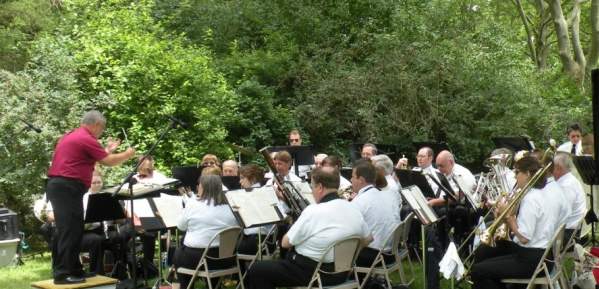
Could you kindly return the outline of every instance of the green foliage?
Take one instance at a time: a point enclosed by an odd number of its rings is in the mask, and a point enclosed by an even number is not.
[[[14,72],[22,70],[29,59],[29,48],[33,40],[43,31],[49,31],[54,27],[57,17],[51,8],[50,1],[44,0],[26,0],[12,1],[0,1],[0,68]]]

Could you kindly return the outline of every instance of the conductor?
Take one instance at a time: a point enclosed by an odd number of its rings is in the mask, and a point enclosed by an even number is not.
[[[92,110],[84,114],[79,127],[63,135],[56,145],[51,165],[48,172],[48,180],[46,190],[47,196],[53,207],[56,226],[55,241],[52,246],[52,265],[54,284],[71,284],[85,282],[85,277],[78,257],[81,247],[81,241],[84,229],[83,196],[90,186],[96,161],[107,166],[116,166],[133,157],[135,153],[134,148],[127,148],[124,152],[114,153],[121,141],[109,139],[106,148],[102,147],[98,141],[106,126],[106,120],[100,111]]]

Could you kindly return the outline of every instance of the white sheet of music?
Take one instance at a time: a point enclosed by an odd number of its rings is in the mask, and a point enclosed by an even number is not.
[[[141,218],[144,217],[155,217],[155,215],[152,209],[148,200],[149,199],[135,199],[137,200],[133,200],[134,211],[135,215],[136,215]],[[130,210],[130,206],[128,202],[127,205],[127,209]]]
[[[176,227],[179,219],[183,212],[183,201],[181,196],[173,196],[166,194],[161,194],[159,198],[152,198],[160,215],[165,225],[170,228],[172,227]]]
[[[263,187],[261,188],[256,188],[249,192],[242,190],[227,191],[226,196],[231,207],[239,213],[246,227],[258,224],[271,223],[281,220],[275,208],[278,203],[278,199],[276,195],[273,187]]]
[[[437,217],[435,213],[429,205],[427,201],[420,190],[417,186],[410,186],[402,189],[402,195],[415,212],[422,223],[427,224],[433,223],[437,221]]]

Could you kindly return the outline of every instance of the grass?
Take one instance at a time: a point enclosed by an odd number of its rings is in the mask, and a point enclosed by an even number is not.
[[[49,252],[44,252],[46,253],[29,256],[24,258],[24,264],[20,266],[9,266],[0,268],[0,288],[21,289],[27,289],[31,288],[30,283],[38,281],[52,278],[51,269],[51,257]],[[422,268],[416,264],[415,269],[416,279],[409,288],[422,288]],[[393,285],[400,283],[398,272],[391,275]],[[449,289],[451,286],[449,281],[442,279],[441,284],[441,288]],[[405,269],[407,277],[411,277],[411,272],[406,263]],[[202,282],[196,282],[196,288],[203,288]],[[148,285],[151,286],[154,280],[148,281]],[[464,288],[464,284],[461,284],[460,288]]]

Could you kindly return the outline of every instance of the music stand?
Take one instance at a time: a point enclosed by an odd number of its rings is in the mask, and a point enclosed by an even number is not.
[[[427,198],[436,198],[435,193],[432,189],[425,177],[420,171],[407,170],[403,169],[395,169],[396,174],[402,187],[409,187],[414,185],[418,187],[423,195]]]
[[[195,190],[198,184],[198,180],[201,175],[202,170],[202,166],[185,166],[181,167],[173,167],[171,170],[173,178],[181,180],[181,186],[190,188],[193,190]]]
[[[595,236],[595,223],[598,219],[594,211],[594,198],[593,185],[599,185],[599,178],[597,174],[595,161],[592,156],[584,155],[586,156],[573,156],[572,160],[582,179],[585,184],[590,186],[590,199],[591,207],[585,216],[585,221],[591,224],[591,241],[593,245],[596,243]]]
[[[269,147],[268,150],[269,153],[283,151],[287,151],[291,156],[293,160],[294,171],[297,177],[299,175],[299,171],[298,166],[309,166],[314,165],[314,153],[311,145],[301,146],[277,146]]]
[[[500,137],[493,137],[492,140],[496,148],[507,148],[511,150],[514,154],[521,150],[531,151],[535,148],[528,137],[522,136],[502,136]]]
[[[106,193],[98,193],[94,194],[89,194],[84,223],[88,223],[99,222],[110,220],[124,219],[126,217],[124,213],[123,209],[117,199],[113,198],[110,194]]]
[[[241,189],[240,178],[239,176],[222,176],[221,179],[224,186],[226,186],[228,191],[237,190]]]

